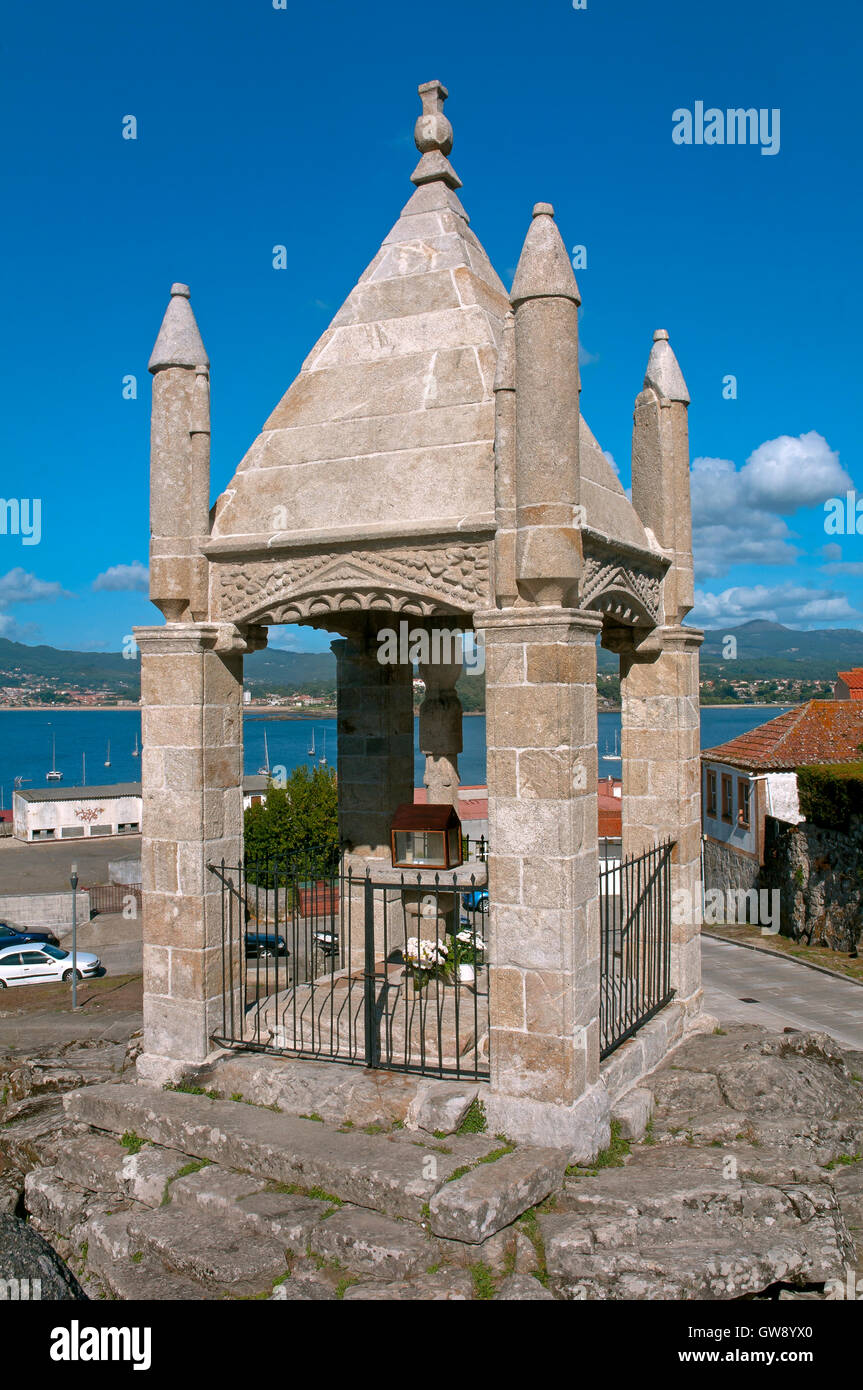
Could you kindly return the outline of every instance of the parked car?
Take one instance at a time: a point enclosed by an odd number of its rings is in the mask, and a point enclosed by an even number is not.
[[[15,945],[27,942],[47,943],[55,946],[59,944],[58,939],[54,933],[49,930],[31,930],[27,928],[16,928],[4,922],[0,922],[0,947]]]
[[[19,946],[6,946],[0,949],[0,988],[29,984],[72,980],[74,971],[72,953],[49,944],[39,945],[32,944],[24,949]],[[103,971],[100,959],[95,954],[77,952],[77,974],[79,979],[91,978]]]
[[[247,958],[266,958],[287,957],[289,953],[285,939],[282,935],[273,933],[259,933],[247,932],[245,938],[245,954]]]
[[[478,911],[482,913],[487,913],[489,908],[489,895],[487,889],[477,889],[462,895],[462,904],[464,911],[474,913]]]

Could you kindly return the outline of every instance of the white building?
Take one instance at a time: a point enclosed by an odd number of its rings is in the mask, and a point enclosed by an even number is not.
[[[15,838],[26,841],[39,841],[133,834],[139,834],[141,829],[142,799],[140,783],[121,783],[110,786],[57,788],[16,790],[13,796],[13,821]]]
[[[18,789],[13,794],[13,834],[16,839],[29,842],[77,839],[98,836],[140,835],[142,818],[142,791],[140,782],[131,782],[99,787],[53,787],[42,789]],[[267,777],[251,775],[244,778],[244,809],[266,797]]]

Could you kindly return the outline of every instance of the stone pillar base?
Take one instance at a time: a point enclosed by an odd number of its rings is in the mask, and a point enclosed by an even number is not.
[[[490,1132],[504,1134],[515,1141],[565,1149],[570,1163],[589,1164],[610,1142],[610,1100],[604,1085],[600,1081],[588,1087],[571,1106],[516,1098],[496,1091],[482,1097]]]

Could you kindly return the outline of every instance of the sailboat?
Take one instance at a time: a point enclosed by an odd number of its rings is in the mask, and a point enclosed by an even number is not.
[[[135,742],[134,747],[132,751],[132,757],[136,758],[139,757],[139,751],[138,735],[136,730],[135,738]]]
[[[110,746],[110,740],[108,740],[107,745],[107,750],[106,759],[104,765],[107,769],[111,767]]]
[[[614,751],[610,753],[606,753],[602,755],[602,760],[612,762],[620,762],[621,760],[619,732],[615,731]]]
[[[56,738],[54,733],[52,733],[52,766],[50,771],[46,775],[47,782],[58,782],[63,780],[63,773],[56,768]]]
[[[265,765],[258,768],[258,775],[270,777],[271,773],[270,768],[270,761],[268,747],[267,734],[265,729],[264,733]]]
[[[318,760],[319,766],[323,767],[327,765],[326,748],[326,729],[323,732],[323,744],[321,756]]]
[[[311,739],[311,743],[308,749],[308,756],[314,758],[316,750],[315,749],[315,732],[313,726]]]

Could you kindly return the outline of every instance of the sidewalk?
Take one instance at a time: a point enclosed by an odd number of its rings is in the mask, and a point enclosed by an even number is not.
[[[852,982],[809,969],[793,961],[710,937],[702,936],[702,970],[704,985],[705,1009],[724,1022],[751,1022],[781,1033],[786,1028],[828,1032],[843,1047],[863,1052],[863,988]]]

